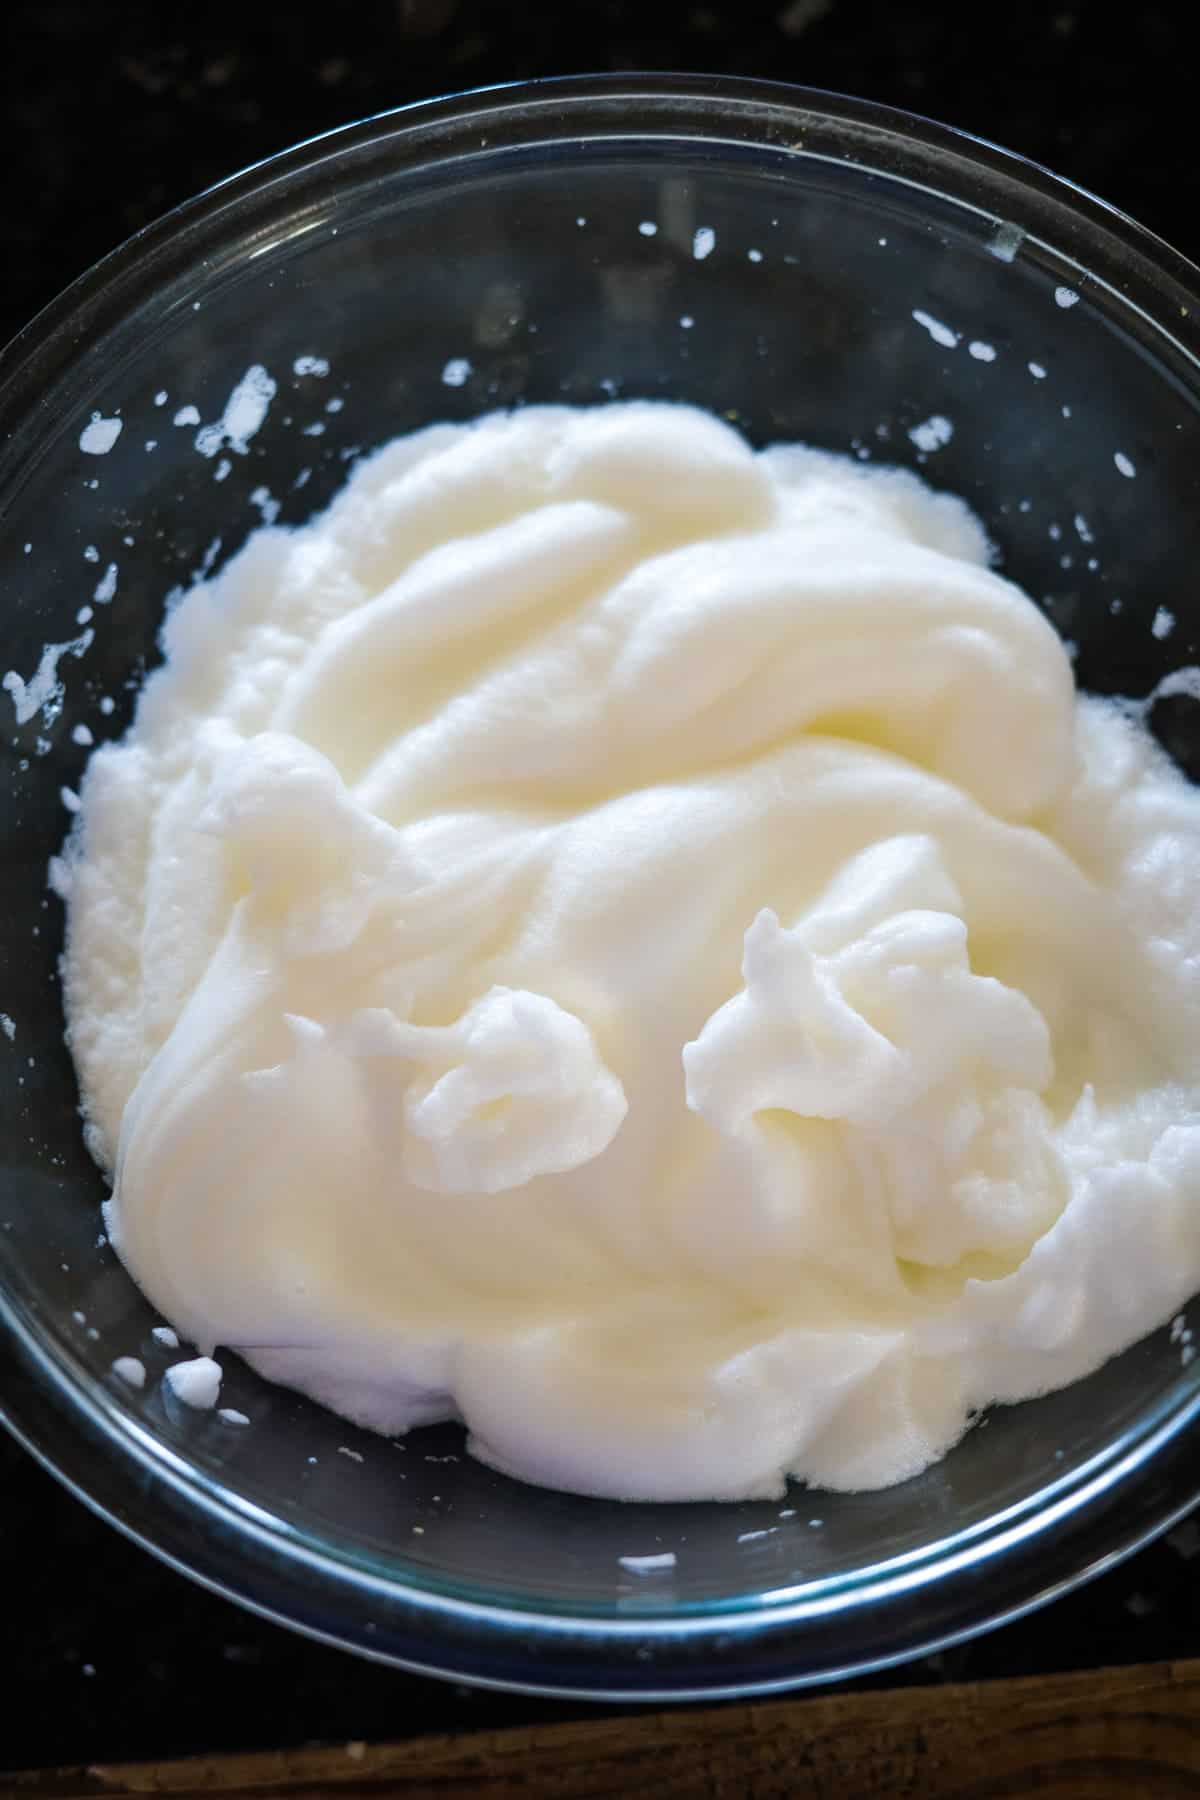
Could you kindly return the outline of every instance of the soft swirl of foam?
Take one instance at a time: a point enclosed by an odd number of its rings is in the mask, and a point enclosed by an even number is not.
[[[1200,804],[1130,720],[1076,696],[1065,650],[1033,604],[989,568],[983,535],[965,508],[909,478],[788,445],[757,454],[716,419],[684,407],[628,403],[590,411],[545,407],[402,438],[360,466],[329,510],[301,530],[261,529],[219,577],[193,589],[164,625],[165,667],[147,682],[129,736],[92,756],[66,861],[68,1015],[97,1153],[113,1171],[112,1240],[155,1304],[200,1349],[239,1348],[261,1371],[385,1432],[461,1415],[476,1453],[515,1475],[596,1494],[667,1499],[777,1494],[787,1473],[836,1487],[879,1486],[915,1473],[959,1437],[971,1409],[1075,1380],[1163,1319],[1200,1284],[1200,910],[1194,903]]]

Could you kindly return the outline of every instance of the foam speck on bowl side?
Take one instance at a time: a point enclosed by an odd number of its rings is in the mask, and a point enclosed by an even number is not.
[[[210,1357],[200,1357],[169,1366],[164,1373],[164,1380],[174,1396],[185,1405],[196,1410],[210,1410],[215,1406],[222,1380],[222,1372],[219,1365]]]
[[[74,638],[45,645],[35,671],[28,679],[23,679],[17,670],[8,670],[0,684],[11,697],[16,723],[23,726],[41,711],[43,724],[48,728],[61,713],[66,686],[58,667],[64,655],[80,659],[91,646],[95,635],[93,630],[87,629]]]
[[[123,420],[117,416],[106,418],[95,411],[79,435],[79,448],[86,454],[96,456],[107,455],[115,445],[123,429]]]
[[[210,459],[226,446],[239,455],[247,455],[250,441],[262,427],[277,389],[277,383],[263,365],[255,364],[249,367],[229,395],[220,419],[209,425],[202,425],[195,438],[196,450]]]
[[[122,1356],[115,1359],[111,1365],[113,1374],[126,1385],[135,1389],[143,1389],[146,1381],[146,1369],[140,1359],[130,1356]]]

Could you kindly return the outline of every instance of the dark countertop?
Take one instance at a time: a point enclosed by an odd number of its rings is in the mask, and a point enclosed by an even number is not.
[[[1200,259],[1200,176],[1188,127],[1195,104],[1192,64],[1175,43],[1178,8],[1168,4],[1115,9],[1086,0],[1013,0],[993,11],[904,0],[585,1],[504,5],[478,0],[402,0],[323,11],[315,28],[298,9],[132,3],[114,9],[70,0],[18,1],[1,70],[9,184],[0,332],[6,338],[67,282],[129,233],[217,178],[306,136],[376,110],[451,89],[555,73],[666,67],[768,76],[860,94],[932,115],[1021,151],[1095,190]],[[0,1767],[411,1734],[554,1719],[584,1710],[546,1701],[467,1691],[358,1662],[254,1619],[165,1569],[96,1520],[5,1438],[0,1441],[0,1563],[6,1627],[0,1658]],[[1200,1519],[1040,1615],[880,1679],[894,1684],[1017,1674],[1200,1654]]]

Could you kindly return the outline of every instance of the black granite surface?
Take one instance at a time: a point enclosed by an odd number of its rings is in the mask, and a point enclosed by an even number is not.
[[[677,68],[761,75],[848,91],[924,112],[1008,145],[1091,187],[1200,259],[1200,172],[1193,152],[1194,70],[1177,37],[1189,7],[1148,4],[1119,9],[1087,0],[1015,0],[982,8],[901,0],[586,1],[487,5],[483,0],[403,0],[301,11],[286,7],[17,0],[0,69],[6,188],[0,336],[7,337],[75,275],[130,232],[211,181],[307,135],[397,103],[457,88],[568,71]],[[253,1619],[169,1572],[97,1521],[7,1440],[0,1441],[0,1767],[454,1730],[566,1716],[582,1708],[468,1691],[366,1665]],[[1200,1519],[1193,1519],[1132,1561],[1031,1619],[881,1679],[892,1682],[932,1682],[1200,1654]]]

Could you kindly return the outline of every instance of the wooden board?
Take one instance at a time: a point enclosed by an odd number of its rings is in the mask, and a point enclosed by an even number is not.
[[[816,1696],[784,1701],[685,1708],[550,1726],[422,1738],[391,1745],[363,1744],[141,1764],[104,1765],[0,1776],[0,1794],[49,1800],[160,1795],[176,1800],[351,1800],[445,1800],[449,1797],[654,1800],[1026,1800],[1131,1800],[1200,1795],[1200,1659],[1017,1680]]]

